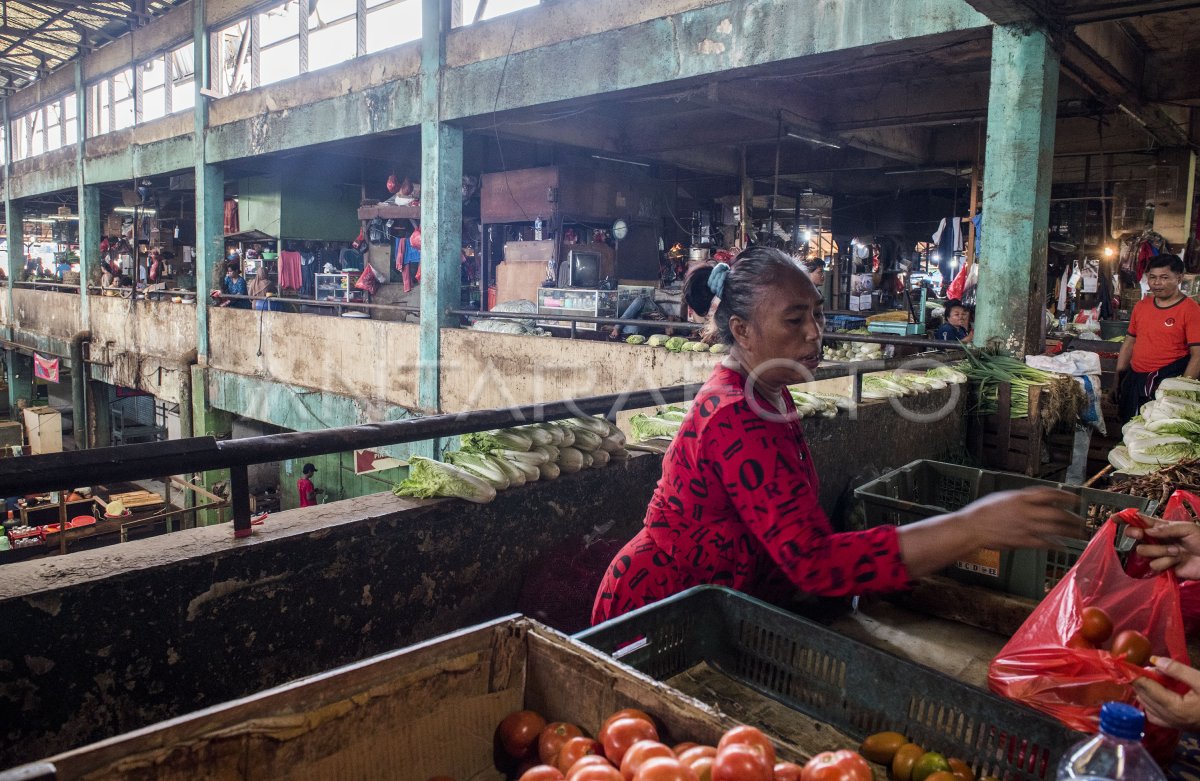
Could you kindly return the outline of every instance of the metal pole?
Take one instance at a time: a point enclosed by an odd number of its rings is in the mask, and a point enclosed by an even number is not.
[[[244,465],[231,467],[230,474],[231,502],[234,519],[234,538],[243,538],[251,535],[250,499],[248,481],[248,468]]]

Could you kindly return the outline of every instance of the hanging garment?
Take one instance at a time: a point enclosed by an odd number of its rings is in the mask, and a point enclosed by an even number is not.
[[[316,254],[312,252],[301,252],[301,276],[302,280],[299,292],[303,297],[315,294],[315,275],[318,267],[316,263]]]
[[[341,250],[338,260],[338,264],[343,270],[348,269],[352,269],[359,270],[363,268],[363,254],[351,248],[346,248]]]
[[[974,244],[974,253],[977,258],[979,254],[982,241],[982,230],[983,218],[982,211],[974,216],[971,220],[974,230],[975,243]]]
[[[278,259],[279,267],[278,282],[280,289],[293,290],[300,290],[303,286],[302,260],[299,252],[291,251],[281,251]]]
[[[238,206],[238,202],[233,199],[225,199],[224,204],[224,233],[228,235],[240,232]]]
[[[412,291],[413,282],[412,275],[413,265],[404,265],[402,268],[402,274],[403,288],[406,293]]]
[[[394,266],[397,272],[403,272],[404,264],[404,260],[408,245],[407,239],[403,237],[396,237],[393,242],[393,250]]]

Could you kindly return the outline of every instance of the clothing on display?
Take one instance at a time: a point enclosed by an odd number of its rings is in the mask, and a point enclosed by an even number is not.
[[[278,283],[281,290],[299,290],[304,287],[301,254],[295,251],[280,251],[278,260],[279,266]]]
[[[224,202],[224,233],[227,235],[235,234],[240,232],[238,205],[237,201],[231,198],[227,198]]]
[[[315,275],[317,272],[316,253],[312,251],[300,251],[301,270],[301,283],[299,289],[300,296],[310,296],[315,294]]]

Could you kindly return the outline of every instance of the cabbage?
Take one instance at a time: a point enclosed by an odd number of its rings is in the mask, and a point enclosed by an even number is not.
[[[393,488],[394,495],[422,498],[441,497],[459,498],[478,503],[488,503],[496,497],[496,489],[482,478],[467,470],[420,456],[412,456],[409,461],[409,473],[407,478]]]
[[[525,461],[505,459],[501,458],[523,474],[526,482],[535,482],[540,479],[539,465]]]
[[[443,457],[449,463],[467,470],[482,478],[498,490],[507,489],[510,485],[511,481],[506,472],[491,459],[484,455],[458,451],[446,452]]]
[[[489,454],[485,456],[497,466],[506,476],[510,482],[510,487],[519,487],[525,485],[527,480],[524,472],[506,460],[497,456]]]
[[[621,448],[610,453],[610,461],[620,461],[629,460],[631,456],[629,452],[624,448]]]
[[[510,462],[519,467],[523,465],[538,466],[549,461],[549,457],[547,453],[537,449],[526,451],[503,450],[499,449],[491,452],[497,456]]]
[[[1145,464],[1172,464],[1184,459],[1200,457],[1200,444],[1196,444],[1184,437],[1166,435],[1168,436],[1151,436],[1135,439],[1127,444],[1130,455],[1134,461]]]
[[[1143,405],[1139,415],[1147,421],[1157,420],[1167,418],[1180,418],[1189,420],[1200,421],[1200,402],[1194,401],[1177,396],[1167,396],[1160,399],[1153,400]]]
[[[1108,460],[1117,472],[1133,475],[1146,474],[1155,471],[1156,467],[1134,461],[1131,456],[1127,447],[1123,445],[1118,445],[1109,452]]]
[[[644,336],[635,334],[627,337],[625,340],[626,343],[632,345],[638,345],[643,344],[647,342],[647,338]]]
[[[580,429],[575,432],[576,436],[575,448],[582,451],[593,451],[601,447],[603,438],[597,434],[585,429]]]
[[[585,451],[581,451],[582,464],[582,468],[590,468],[593,464],[593,458],[590,453]]]
[[[1194,440],[1200,438],[1200,422],[1191,421],[1184,419],[1165,418],[1145,424],[1145,429],[1153,434],[1164,435],[1176,435]]]
[[[556,461],[559,455],[559,449],[557,446],[548,444],[536,447],[535,450],[537,450],[546,453],[549,461]]]
[[[590,431],[600,437],[607,436],[610,432],[610,425],[606,419],[595,417],[588,416],[582,417],[570,418],[564,421],[568,425],[574,427],[576,430],[583,429]]]
[[[599,468],[607,465],[610,459],[610,454],[600,448],[591,452],[590,454],[593,460],[592,467],[595,468]]]
[[[683,337],[679,336],[672,336],[663,345],[669,352],[681,352],[687,340]]]
[[[583,466],[583,453],[572,447],[564,447],[560,449],[560,455],[557,463],[563,473],[574,473],[579,471]]]
[[[552,433],[538,425],[529,425],[510,430],[530,438],[533,447],[548,444],[553,444],[553,437]]]
[[[646,344],[652,347],[657,347],[664,346],[670,337],[669,337],[664,334],[655,334],[650,336],[646,342]]]
[[[461,435],[461,450],[468,452],[483,453],[498,449],[521,451],[528,451],[532,445],[532,437],[513,429],[478,432]]]
[[[559,477],[561,473],[559,466],[555,463],[549,462],[538,466],[541,479],[555,479]]]
[[[868,375],[862,379],[862,397],[870,399],[880,399],[908,395],[911,391],[904,385],[896,382],[886,377],[877,375]]]
[[[668,420],[658,417],[652,417],[638,412],[631,419],[631,427],[634,441],[642,441],[657,437],[664,437],[673,438],[679,431],[681,421]]]
[[[942,365],[933,368],[927,371],[926,376],[944,381],[949,383],[962,384],[967,382],[968,378],[966,374],[947,365]]]
[[[1200,401],[1200,381],[1190,379],[1182,377],[1174,377],[1163,380],[1156,393],[1156,400],[1171,396],[1175,396],[1194,401]]]
[[[722,343],[718,343],[713,345],[709,347],[709,352],[714,353],[721,354],[726,354],[729,350],[729,345]]]

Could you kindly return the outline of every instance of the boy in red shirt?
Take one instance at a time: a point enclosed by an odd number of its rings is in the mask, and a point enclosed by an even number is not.
[[[306,463],[302,469],[303,477],[297,480],[297,488],[299,496],[300,507],[314,506],[317,504],[316,493],[316,489],[312,481],[312,477],[318,469],[311,463]]]
[[[1151,294],[1137,303],[1132,312],[1127,334],[1118,357],[1116,371],[1117,383],[1116,392],[1121,424],[1137,415],[1142,405],[1152,399],[1162,379],[1182,376],[1192,379],[1200,378],[1200,304],[1182,294],[1179,288],[1184,268],[1180,257],[1163,254],[1151,259],[1144,276]]]

